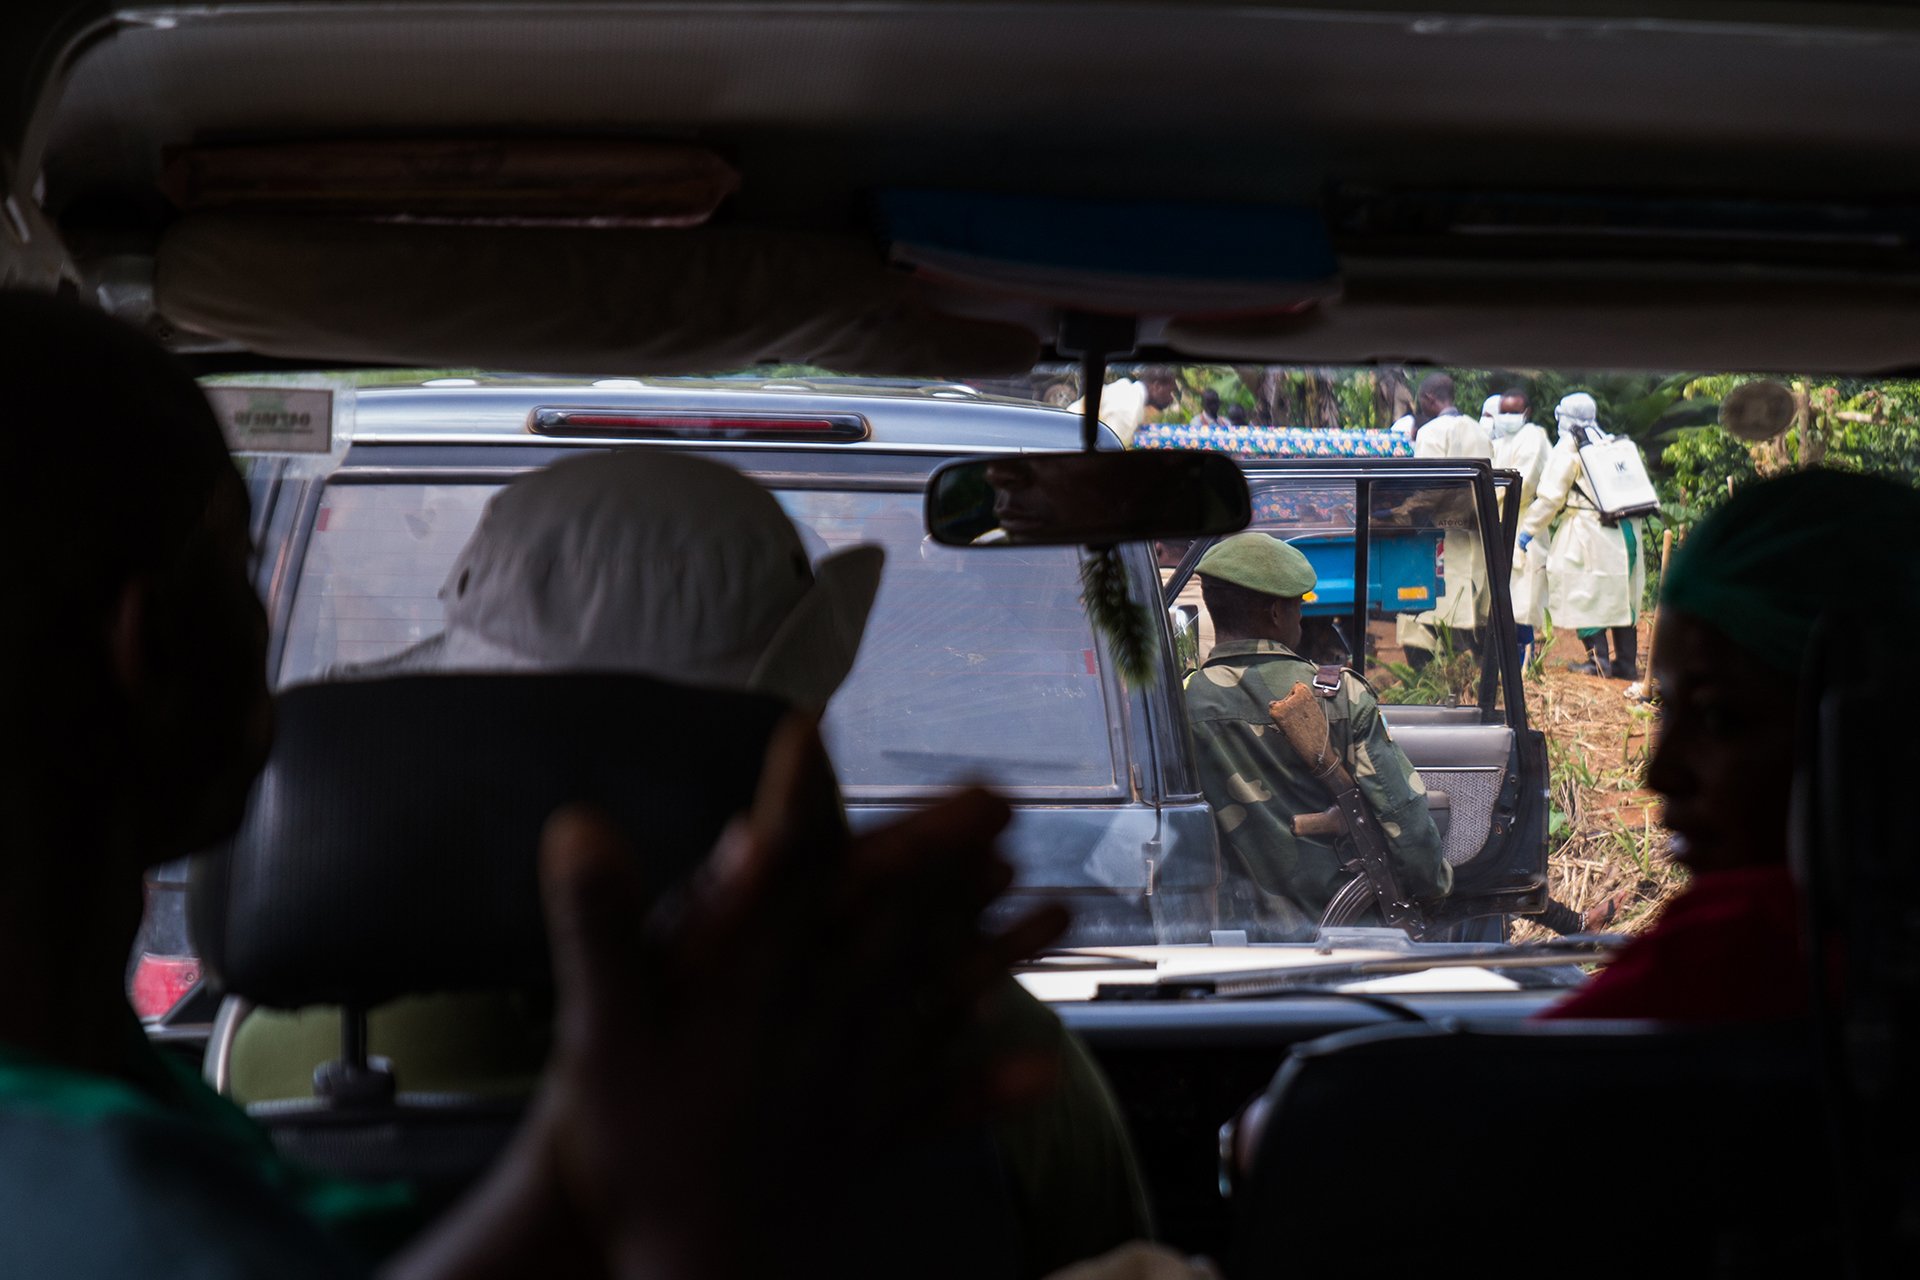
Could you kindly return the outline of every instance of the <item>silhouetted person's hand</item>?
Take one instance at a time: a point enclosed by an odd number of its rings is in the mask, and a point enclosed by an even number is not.
[[[837,1246],[807,1237],[806,1225],[853,1181],[906,1142],[1051,1089],[1057,1065],[1049,1059],[965,1057],[961,1048],[987,994],[1014,961],[1055,939],[1067,923],[1061,908],[1040,908],[998,934],[980,929],[980,912],[1008,886],[1012,872],[993,847],[1010,814],[1001,800],[973,789],[867,836],[849,836],[823,750],[812,722],[794,719],[776,735],[753,813],[728,829],[696,885],[654,911],[620,835],[595,814],[571,809],[555,815],[542,838],[541,869],[559,996],[556,1049],[537,1114],[564,1194],[621,1275],[670,1266],[696,1274],[746,1272],[773,1255],[794,1263],[793,1248]]]

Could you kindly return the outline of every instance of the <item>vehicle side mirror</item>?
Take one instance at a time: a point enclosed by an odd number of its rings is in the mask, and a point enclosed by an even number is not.
[[[950,462],[933,472],[926,493],[926,528],[935,542],[949,546],[1105,545],[1136,540],[1220,535],[1244,529],[1252,518],[1248,487],[1239,466],[1227,456],[1209,451],[1154,450],[1150,451],[1025,454]]]

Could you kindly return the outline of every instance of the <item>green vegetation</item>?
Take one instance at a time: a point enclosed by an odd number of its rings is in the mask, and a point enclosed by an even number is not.
[[[1455,381],[1457,405],[1472,414],[1487,396],[1517,386],[1530,393],[1534,421],[1553,430],[1552,408],[1563,395],[1578,389],[1594,396],[1603,427],[1634,439],[1645,451],[1672,524],[1685,526],[1725,498],[1728,485],[1791,467],[1818,465],[1896,474],[1920,483],[1920,379],[1829,379],[1772,374],[1795,392],[1802,410],[1781,441],[1750,447],[1719,426],[1720,404],[1734,387],[1763,375],[1445,368]],[[1196,413],[1204,390],[1218,391],[1224,405],[1244,405],[1259,424],[1384,429],[1411,404],[1413,390],[1428,370],[1391,366],[1356,369],[1191,365],[1179,368],[1180,400],[1160,417],[1182,421]]]
[[[1544,678],[1548,653],[1553,644],[1555,633],[1550,620],[1545,620],[1535,630],[1534,642],[1532,646],[1523,671],[1523,678],[1529,682],[1538,682]]]
[[[1435,646],[1430,660],[1418,668],[1407,662],[1382,662],[1379,667],[1390,677],[1390,683],[1383,682],[1378,691],[1379,702],[1390,704],[1457,705],[1474,700],[1479,679],[1479,663],[1473,654],[1457,647],[1452,630],[1443,624],[1434,626]]]
[[[1678,431],[1665,443],[1659,459],[1669,516],[1678,524],[1689,523],[1724,500],[1731,489],[1758,476],[1814,465],[1897,476],[1920,484],[1920,380],[1818,379],[1791,377],[1779,379],[1793,391],[1799,408],[1793,424],[1779,440],[1750,446],[1714,425]],[[1751,378],[1742,374],[1695,377],[1684,389],[1689,399],[1718,405],[1733,388]]]

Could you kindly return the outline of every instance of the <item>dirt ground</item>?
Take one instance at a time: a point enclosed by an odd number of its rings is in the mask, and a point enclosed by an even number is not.
[[[1539,672],[1526,677],[1529,724],[1547,734],[1552,805],[1558,816],[1549,837],[1550,896],[1577,911],[1616,900],[1616,915],[1605,931],[1632,933],[1644,928],[1682,884],[1684,876],[1666,859],[1667,835],[1658,822],[1658,798],[1643,787],[1644,767],[1650,753],[1653,718],[1649,705],[1625,696],[1631,682],[1570,673],[1567,664],[1584,658],[1584,647],[1572,631],[1555,632]],[[1369,677],[1379,678],[1382,665],[1406,660],[1389,619],[1369,625]],[[1554,937],[1543,927],[1522,921],[1514,928],[1516,941]],[[1650,660],[1651,617],[1640,623],[1639,658],[1643,669]]]
[[[1585,656],[1582,644],[1570,631],[1554,635],[1540,677],[1527,679],[1529,722],[1548,736],[1553,808],[1566,819],[1551,837],[1550,878],[1552,897],[1579,911],[1614,898],[1622,899],[1610,931],[1633,932],[1644,927],[1681,885],[1683,876],[1666,858],[1667,836],[1658,823],[1658,798],[1643,787],[1644,766],[1650,752],[1653,720],[1650,708],[1625,696],[1630,682],[1569,673],[1566,665]],[[1651,619],[1641,623],[1640,656],[1643,667],[1648,659]],[[1536,925],[1523,925],[1515,932],[1518,939],[1552,936]]]

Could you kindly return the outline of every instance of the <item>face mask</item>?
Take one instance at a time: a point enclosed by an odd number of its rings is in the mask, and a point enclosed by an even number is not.
[[[1518,413],[1500,413],[1493,416],[1493,429],[1495,434],[1504,437],[1514,435],[1525,425],[1526,415]]]

